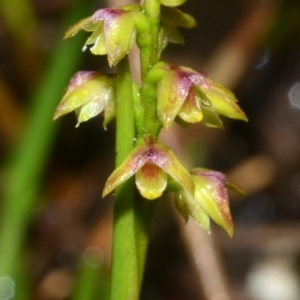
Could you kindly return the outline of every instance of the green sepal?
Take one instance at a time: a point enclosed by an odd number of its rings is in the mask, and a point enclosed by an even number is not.
[[[246,195],[245,191],[237,184],[236,183],[231,181],[227,181],[225,184],[226,187],[235,193],[240,196],[245,197]]]
[[[220,226],[231,236],[233,235],[233,225],[229,207],[227,190],[225,186],[226,179],[225,175],[219,172],[207,170],[205,169],[197,168],[191,171],[195,186],[195,199],[212,219]]]
[[[174,7],[179,6],[186,2],[186,0],[160,0],[161,4],[167,6]]]
[[[211,101],[210,100],[202,90],[198,86],[194,86],[195,93],[203,115],[203,120],[204,124],[210,127],[219,128],[224,128],[223,123],[215,111]]]
[[[212,103],[217,114],[219,114],[230,118],[242,120],[247,121],[247,118],[245,114],[242,110],[237,104],[237,100],[233,93],[220,84],[213,81],[207,78],[208,85],[200,88],[210,100]]]
[[[194,199],[187,191],[183,190],[182,190],[176,194],[175,199],[175,203],[177,208],[179,212],[185,220],[187,223],[188,217],[189,216],[190,216],[204,229],[209,233],[210,233],[210,220],[208,215],[199,203],[199,202]]]
[[[161,11],[162,18],[162,22],[172,24],[175,26],[187,28],[192,28],[198,25],[195,19],[190,15],[178,9],[169,7],[162,7],[162,13]]]

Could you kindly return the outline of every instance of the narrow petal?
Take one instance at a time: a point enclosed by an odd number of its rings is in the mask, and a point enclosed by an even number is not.
[[[87,103],[80,107],[77,114],[77,118],[78,122],[76,126],[77,127],[78,127],[80,123],[87,121],[92,118],[96,116],[102,112],[104,110],[105,104],[102,98],[96,97],[94,100]]]
[[[157,152],[151,159],[151,161],[161,168],[167,173],[179,184],[185,189],[192,195],[194,195],[194,184],[190,174],[186,169],[180,162],[173,152],[166,146],[160,143],[155,143],[155,150]]]
[[[101,82],[104,76],[95,72],[84,71],[80,71],[75,74],[72,78],[69,84],[67,91],[63,97],[56,110],[54,116],[54,120],[61,116],[66,114],[78,108],[91,100],[91,98],[98,94],[103,88],[103,86]]]
[[[95,55],[103,55],[107,54],[107,50],[106,46],[105,37],[102,31],[100,35],[99,33],[94,43],[93,47],[90,48],[90,51]]]
[[[189,92],[192,83],[186,74],[177,69],[175,70],[170,69],[172,70],[166,71],[158,85],[157,93],[158,97],[158,101],[157,105],[158,111],[158,115],[165,129],[169,129],[180,110]]]
[[[191,172],[194,180],[195,186],[195,199],[216,223],[227,231],[227,232],[231,237],[233,234],[233,225],[229,207],[227,190],[225,186],[226,179],[225,175],[219,172],[213,171],[209,171],[202,169],[195,169]]]
[[[161,4],[163,4],[163,5],[172,7],[179,6],[186,2],[186,0],[160,0]]]
[[[90,36],[87,40],[84,47],[88,46],[86,45],[91,45],[96,43],[99,38],[99,37],[102,33],[102,22],[99,22],[96,27],[92,34]]]
[[[136,36],[136,31],[133,17],[130,12],[126,12],[120,9],[115,9],[107,12],[104,18],[104,31],[106,47],[107,52],[108,56],[109,65],[114,66],[127,54],[134,44]]]
[[[197,24],[196,20],[190,15],[181,11],[181,10],[171,7],[162,7],[162,21],[165,22],[172,24],[175,26],[187,28],[191,28],[196,26]]]
[[[136,147],[133,150],[120,166],[116,168],[106,181],[102,196],[104,197],[112,191],[118,186],[129,178],[133,175],[146,163],[149,158],[145,154],[148,150],[147,146],[143,144]]]
[[[247,196],[246,195],[245,191],[237,184],[236,183],[231,181],[227,181],[225,184],[226,187],[237,194],[238,195],[242,196],[243,197]]]
[[[115,102],[113,90],[111,89],[106,95],[105,102],[106,104],[104,112],[104,119],[103,126],[106,131],[107,127],[107,126],[115,116],[116,113],[115,108]]]
[[[224,128],[223,123],[217,114],[210,100],[205,96],[204,100],[203,98],[200,99],[201,109],[203,116],[203,121],[207,126],[211,127],[220,128]]]
[[[77,34],[80,30],[83,30],[85,26],[90,23],[90,17],[83,19],[78,22],[72,26],[69,27],[65,34],[63,39],[66,39],[72,37]]]
[[[210,100],[202,90],[196,85],[194,85],[193,88],[195,92],[199,105],[200,105],[203,116],[203,122],[208,126],[212,127],[223,128],[223,124],[221,120],[217,114]]]
[[[208,214],[207,214],[199,203],[199,202],[194,199],[189,193],[184,190],[182,190],[176,194],[175,201],[176,206],[178,210],[185,220],[187,223],[188,217],[189,216],[190,216],[204,229],[209,233],[210,233],[210,220]]]
[[[189,123],[195,123],[200,122],[203,118],[203,114],[201,110],[193,89],[191,89],[187,97],[178,114],[180,118]]]
[[[166,172],[159,167],[154,164],[150,163],[146,163],[137,171],[136,176],[136,184],[138,189],[143,197],[147,199],[152,200],[157,198],[161,196],[165,189],[167,185],[167,176]]]
[[[162,27],[163,25],[164,32],[169,42],[177,44],[184,44],[184,39],[180,33],[175,25],[167,22],[163,22]]]
[[[206,77],[207,84],[200,87],[203,92],[209,98],[213,105],[215,110],[218,114],[223,115],[230,118],[243,120],[247,122],[247,117],[240,107],[238,106],[237,101],[233,93],[220,84],[213,81],[207,78]]]

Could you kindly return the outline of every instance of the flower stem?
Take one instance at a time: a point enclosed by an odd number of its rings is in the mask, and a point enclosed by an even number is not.
[[[159,201],[151,201],[144,199],[140,194],[136,198],[135,208],[136,214],[136,233],[137,255],[138,259],[139,277],[139,281],[140,285],[142,284],[143,276],[145,265],[147,252],[149,241],[150,230],[153,218],[158,202]]]
[[[136,251],[135,230],[134,205],[134,185],[133,178],[129,179],[117,189],[114,201],[114,223],[113,242],[112,265],[111,300],[137,300],[139,297],[139,292],[138,267]],[[116,166],[120,165],[133,148],[135,135],[133,102],[132,91],[132,82],[128,59],[126,57],[118,64],[117,83],[117,97],[116,118],[117,122],[116,137]]]
[[[149,39],[150,43],[145,44],[144,46],[140,48],[140,55],[142,80],[143,82],[141,90],[141,98],[144,106],[145,116],[145,129],[147,133],[151,133],[158,137],[159,132],[161,128],[161,124],[158,118],[157,111],[157,106],[156,87],[148,82],[147,82],[146,78],[148,72],[151,68],[159,59],[159,54],[158,37],[159,33],[160,11],[160,2],[157,0],[145,0],[143,3],[145,10],[145,14],[149,20],[151,27],[151,38]]]

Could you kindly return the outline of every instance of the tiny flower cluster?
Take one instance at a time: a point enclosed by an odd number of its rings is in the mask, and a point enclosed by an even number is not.
[[[207,231],[210,232],[210,218],[227,231],[230,237],[233,233],[233,225],[229,209],[227,187],[242,194],[238,187],[227,180],[226,176],[219,172],[198,168],[188,171],[180,162],[171,149],[157,140],[153,134],[145,133],[137,141],[135,147],[119,167],[114,170],[107,180],[103,192],[104,197],[129,178],[134,175],[137,188],[143,197],[150,200],[156,199],[162,195],[168,187],[175,186],[175,203],[178,210],[186,221],[191,217]],[[198,72],[186,67],[176,67],[168,63],[160,61],[151,68],[145,79],[146,83],[156,90],[157,115],[162,127],[169,129],[175,120],[179,118],[184,122],[191,123],[201,122],[212,127],[224,127],[219,115],[246,121],[247,117],[238,105],[235,96],[229,90]],[[116,66],[127,54],[135,43],[142,48],[144,41],[151,41],[151,26],[142,9],[143,0],[140,4],[136,4],[115,8],[98,9],[93,15],[80,21],[71,27],[65,34],[65,38],[73,37],[81,29],[92,33],[84,45],[85,50],[88,46],[93,54],[100,55],[106,54],[110,66]],[[104,129],[115,116],[116,94],[116,80],[115,75],[106,75],[90,71],[82,71],[76,73],[72,78],[66,92],[56,110],[54,119],[75,110],[78,121],[77,126],[81,123],[100,114],[104,115]],[[192,17],[173,7],[183,4],[186,0],[159,0],[160,4],[164,5],[161,16],[160,39],[158,53],[162,51],[168,42],[182,43],[183,39],[176,27],[193,27],[196,23]]]
[[[129,178],[135,174],[135,179],[136,185],[142,196],[147,199],[152,200],[161,196],[167,187],[168,180],[168,176],[173,180],[178,187],[176,193],[175,201],[177,209],[186,221],[191,217],[208,232],[210,232],[210,217],[232,237],[233,231],[233,225],[229,208],[227,186],[242,195],[242,191],[234,184],[229,182],[224,174],[218,172],[205,169],[196,168],[189,173],[184,167],[169,148],[159,142],[152,136],[144,136],[143,140],[134,149],[125,160],[110,176],[107,180],[103,192],[103,197],[105,196]]]

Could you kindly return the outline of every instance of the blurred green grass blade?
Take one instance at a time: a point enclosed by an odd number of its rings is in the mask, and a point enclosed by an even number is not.
[[[85,35],[80,35],[72,39],[59,43],[49,61],[48,67],[38,89],[31,99],[31,109],[29,113],[29,120],[27,128],[24,131],[24,135],[15,151],[8,169],[8,177],[3,202],[1,214],[0,241],[0,275],[12,276],[17,266],[17,260],[27,227],[28,221],[31,216],[37,196],[38,188],[42,174],[44,170],[58,124],[53,122],[52,118],[55,108],[61,97],[63,91],[71,76],[78,67],[82,57],[81,47],[84,42]],[[89,8],[89,2],[82,0],[68,13],[62,27],[61,38],[63,35],[63,31],[79,19],[85,17],[90,13]]]
[[[103,265],[99,266],[93,266],[87,263],[83,263],[80,268],[75,284],[75,288],[71,300],[91,300],[95,299],[108,300],[109,298],[109,288],[110,286],[108,278],[110,277],[106,273]]]
[[[15,0],[0,0],[0,9],[1,15],[9,31],[15,40],[25,44],[32,43],[31,39],[33,36],[37,37],[39,30],[38,25],[34,11],[33,6],[33,1]],[[26,30],[23,29],[26,28]]]

